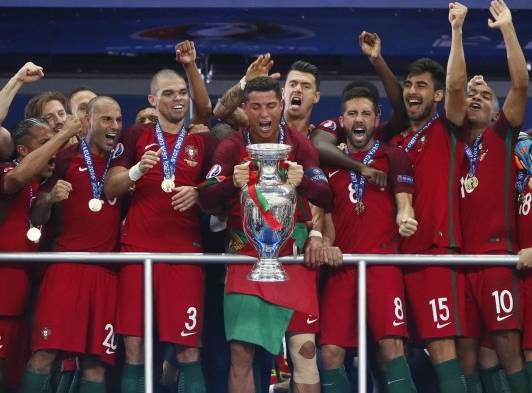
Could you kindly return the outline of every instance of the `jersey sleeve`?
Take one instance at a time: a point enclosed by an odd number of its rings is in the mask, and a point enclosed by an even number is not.
[[[332,211],[333,205],[333,200],[332,193],[327,178],[319,165],[318,153],[314,146],[305,138],[298,135],[297,144],[296,161],[303,166],[304,174],[301,183],[297,188],[298,192],[316,206],[323,208],[327,213]]]
[[[137,141],[141,133],[145,131],[145,127],[138,125],[133,125],[127,129],[122,132],[118,143],[115,148],[115,152],[120,152],[120,155],[115,154],[116,156],[112,161],[110,167],[115,167],[119,166],[129,168],[136,164],[136,149]]]
[[[199,200],[200,204],[204,209],[209,210],[215,209],[221,206],[232,197],[238,194],[240,189],[234,186],[232,177],[234,166],[239,163],[237,161],[240,156],[241,147],[233,137],[229,137],[218,144],[214,152],[212,159],[212,165],[206,176],[207,179],[225,175],[225,179],[221,182],[201,189],[199,195]]]
[[[386,147],[390,168],[388,179],[389,184],[394,194],[405,193],[414,194],[414,180],[412,164],[408,154],[401,149],[390,146]]]
[[[335,119],[329,119],[323,121],[316,126],[315,130],[323,131],[328,133],[334,136],[338,141],[339,137],[339,132],[340,126],[339,122]]]

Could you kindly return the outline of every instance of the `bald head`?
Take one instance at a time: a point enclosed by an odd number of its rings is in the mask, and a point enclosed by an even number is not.
[[[105,109],[109,107],[116,107],[121,108],[117,101],[113,98],[108,96],[97,96],[90,100],[88,104],[88,113],[90,118],[96,113],[100,112]]]
[[[152,78],[150,84],[150,94],[155,95],[160,88],[160,82],[163,80],[171,80],[178,79],[184,81],[183,77],[180,76],[176,71],[169,69],[164,69],[157,72]]]

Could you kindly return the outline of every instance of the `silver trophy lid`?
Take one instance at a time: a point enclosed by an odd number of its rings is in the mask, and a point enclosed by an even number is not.
[[[286,144],[270,143],[261,143],[259,144],[252,144],[247,146],[246,149],[251,159],[265,160],[283,160],[287,159],[289,154],[291,150],[291,146]]]

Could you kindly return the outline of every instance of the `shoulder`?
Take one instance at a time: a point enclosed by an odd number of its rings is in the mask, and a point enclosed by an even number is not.
[[[80,151],[80,143],[76,143],[74,144],[69,145],[61,150],[56,154],[55,160],[56,168],[58,164],[68,163],[71,159],[81,154]]]
[[[128,141],[137,140],[140,136],[144,134],[153,133],[156,125],[150,124],[144,125],[138,124],[134,124],[126,129],[122,130],[121,136],[121,140]]]

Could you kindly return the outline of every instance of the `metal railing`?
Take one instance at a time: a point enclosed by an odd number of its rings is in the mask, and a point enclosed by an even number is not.
[[[0,262],[66,262],[87,263],[144,263],[144,320],[145,324],[144,335],[145,365],[145,392],[153,393],[153,346],[152,342],[153,332],[153,306],[152,275],[153,263],[184,263],[221,264],[232,263],[243,264],[256,262],[256,258],[247,256],[228,254],[203,254],[199,253],[187,254],[152,253],[0,253]],[[366,271],[367,265],[442,265],[446,266],[515,265],[518,259],[517,255],[415,255],[403,254],[397,255],[375,254],[344,254],[343,264],[358,264],[358,393],[366,393],[367,389],[366,301]],[[303,262],[303,256],[296,257],[283,257],[279,260],[288,264]]]

